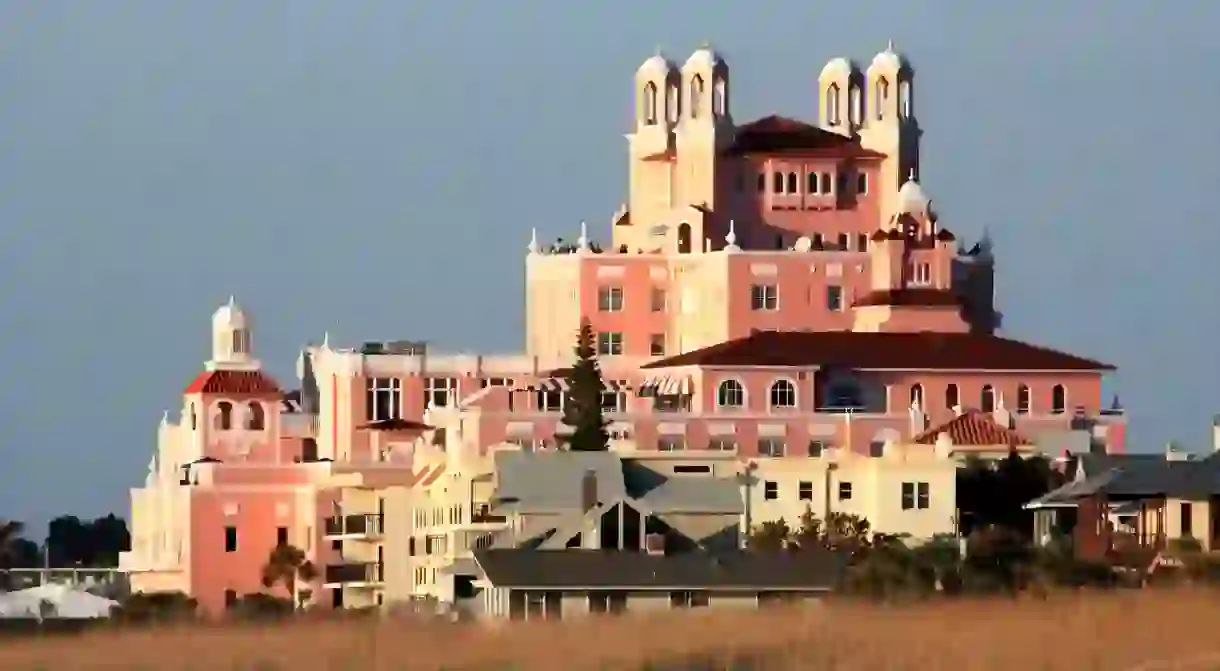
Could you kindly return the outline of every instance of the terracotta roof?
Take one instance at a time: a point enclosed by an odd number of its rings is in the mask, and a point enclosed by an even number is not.
[[[1033,443],[1017,431],[1002,426],[994,421],[990,414],[979,411],[968,411],[941,425],[928,430],[916,436],[912,442],[920,444],[935,444],[942,433],[947,433],[950,441],[953,445],[973,446],[982,446],[1003,445],[1007,446],[1032,445]]]
[[[884,154],[863,148],[858,141],[794,119],[772,115],[737,127],[733,144],[727,149],[729,153],[743,154],[758,153],[764,154],[783,153],[798,153],[807,155],[844,156],[863,158],[884,158]]]
[[[930,288],[900,288],[902,289],[880,290],[869,292],[855,301],[854,306],[877,306],[926,307],[961,307],[961,300],[950,291]]]
[[[395,418],[370,422],[362,425],[358,428],[369,430],[382,431],[423,431],[436,428],[425,423],[412,420]]]
[[[201,372],[186,388],[184,394],[219,394],[233,396],[281,396],[280,388],[273,378],[259,370],[218,370]]]
[[[725,342],[644,365],[644,370],[685,366],[768,366],[783,367],[826,366],[881,370],[1106,371],[1115,369],[1111,365],[1022,342],[987,334],[918,332],[912,333],[830,331],[823,332],[763,331],[738,339]]]

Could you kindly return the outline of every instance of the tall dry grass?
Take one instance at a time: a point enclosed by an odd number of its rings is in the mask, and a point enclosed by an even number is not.
[[[872,669],[1031,671],[1046,669],[1220,669],[1220,593],[1201,590],[1057,594],[1045,598],[959,600],[888,606],[835,601],[822,606],[735,613],[708,611],[491,627],[440,625],[397,620],[295,623],[273,627],[231,625],[180,629],[102,631],[76,636],[0,640],[0,669],[149,669],[369,670],[514,669],[526,670],[641,669],[646,661],[665,669],[868,670]],[[664,664],[699,659],[704,666]]]

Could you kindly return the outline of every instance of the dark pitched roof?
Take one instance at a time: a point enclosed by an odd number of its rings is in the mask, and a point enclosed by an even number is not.
[[[915,307],[922,308],[926,307],[937,308],[949,307],[960,308],[962,304],[960,299],[950,291],[919,287],[871,291],[855,301],[854,306],[862,307],[869,306],[884,306]]]
[[[794,119],[773,115],[736,127],[733,144],[727,149],[728,153],[743,154],[759,153],[764,154],[788,153],[842,157],[873,158],[884,158],[884,154],[863,148],[858,141]]]
[[[989,414],[978,411],[968,411],[941,425],[930,429],[916,436],[912,442],[920,444],[935,444],[941,433],[946,433],[953,445],[978,446],[1004,445],[1008,446],[1029,445],[1033,443],[1020,433],[996,423]]]
[[[1220,494],[1220,458],[1213,455],[1201,460],[1128,460],[1123,464],[1061,487],[1028,504],[1031,508],[1043,505],[1072,504],[1084,498],[1100,495],[1113,499],[1152,498],[1164,496],[1190,498],[1204,498]]]
[[[184,394],[213,394],[231,396],[281,396],[280,388],[273,378],[259,370],[218,370],[201,372],[185,389]]]
[[[739,552],[716,554],[701,551],[669,555],[655,555],[639,552],[565,549],[559,550],[492,549],[474,552],[474,557],[485,576],[496,587],[555,589],[595,588],[600,589],[680,590],[687,589],[744,590],[830,590],[838,581],[849,558],[844,555],[825,551],[806,553],[757,553]]]
[[[789,332],[765,331],[647,364],[641,368],[656,369],[683,366],[794,366],[832,366],[880,370],[1105,371],[1115,369],[1108,364],[1021,342],[991,335],[963,333],[900,333],[833,331],[821,332]]]

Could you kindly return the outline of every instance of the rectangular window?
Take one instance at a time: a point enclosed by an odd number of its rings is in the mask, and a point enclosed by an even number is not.
[[[827,447],[824,441],[815,440],[811,440],[808,445],[807,455],[810,457],[822,457]]]
[[[650,298],[650,310],[653,312],[664,312],[666,308],[666,293],[664,289],[655,287],[651,289]]]
[[[918,509],[924,510],[929,508],[930,504],[930,488],[929,483],[923,482],[919,482],[917,485],[917,497],[916,504]]]
[[[834,183],[831,173],[827,172],[823,172],[821,180],[822,186],[822,195],[832,195],[834,191],[833,187]]]
[[[867,251],[868,247],[868,236],[865,234],[857,234],[857,250],[862,252]]]
[[[828,311],[837,312],[842,311],[844,307],[842,287],[837,285],[830,285],[826,287],[826,306]]]
[[[277,541],[276,539],[277,546],[281,546],[289,544],[289,539],[288,528],[282,526],[277,528]]]
[[[626,392],[622,391],[606,390],[602,390],[600,398],[602,411],[611,413],[618,412],[624,412],[626,409]],[[625,381],[619,381],[613,384],[618,385],[620,389],[626,386]]]
[[[650,337],[650,356],[664,356],[665,352],[665,334],[652,334]]]
[[[402,415],[402,397],[401,380],[397,378],[371,378],[367,381],[366,396],[366,420],[371,421],[381,421],[393,419],[400,419]]]
[[[541,389],[536,391],[536,407],[543,412],[557,412],[562,411],[563,405],[563,393],[560,389]]]
[[[1180,520],[1181,536],[1188,537],[1193,535],[1193,523],[1192,504],[1188,502],[1184,502],[1180,504]]]
[[[617,355],[621,355],[623,348],[623,334],[620,332],[599,332],[597,346],[598,355],[606,356]]]
[[[798,485],[798,499],[804,501],[809,501],[813,499],[813,483],[808,481],[801,481]]]
[[[868,176],[864,173],[858,173],[856,180],[856,191],[858,195],[868,195]]]
[[[885,443],[881,441],[872,441],[869,446],[869,456],[875,458],[879,458],[884,456],[884,451]]]
[[[901,485],[901,506],[902,510],[912,510],[915,506],[915,483],[909,482],[903,482]]]
[[[229,553],[237,551],[238,541],[238,537],[237,528],[232,526],[225,526],[225,552]]]
[[[598,310],[602,312],[620,312],[623,308],[623,288],[616,286],[605,286],[599,287],[598,294]]]
[[[427,377],[425,381],[425,401],[429,407],[449,407],[451,396],[456,396],[458,388],[458,382],[456,378],[450,377]],[[456,403],[455,397],[452,403]]]
[[[510,378],[500,377],[490,377],[488,378],[483,378],[480,383],[482,388],[495,387],[499,387],[512,388],[514,385],[514,380]]]
[[[738,449],[737,444],[735,439],[722,437],[715,437],[710,439],[708,449],[712,451],[735,451]]]
[[[757,311],[774,311],[778,309],[778,289],[776,285],[751,285],[751,309]]]
[[[670,592],[670,599],[671,608],[679,608],[683,609],[687,608],[706,607],[709,601],[706,593],[698,591],[683,591],[681,592]]]
[[[840,482],[838,486],[838,499],[841,501],[852,500],[852,484],[849,482]]]
[[[685,441],[683,437],[677,436],[663,436],[658,438],[657,449],[660,451],[680,451],[685,450]]]
[[[785,444],[783,440],[779,438],[761,438],[758,445],[759,456],[764,457],[780,457],[784,456],[785,450]]]
[[[764,500],[776,500],[778,497],[778,483],[774,481],[764,481]]]

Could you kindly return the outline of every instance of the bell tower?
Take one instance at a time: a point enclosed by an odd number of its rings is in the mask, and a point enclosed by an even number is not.
[[[914,82],[914,70],[906,59],[896,51],[891,41],[886,49],[875,56],[866,72],[862,99],[864,108],[858,133],[863,147],[887,154],[882,166],[879,186],[883,221],[897,213],[897,192],[912,171],[919,175],[919,144],[921,132],[915,115]]]
[[[681,110],[680,77],[677,67],[659,52],[645,61],[636,72],[634,87],[634,123],[632,132],[627,135],[629,147],[629,192],[626,210],[614,222],[625,221],[630,225],[612,227],[612,246],[625,246],[632,250],[649,246],[650,228],[662,222],[672,207],[673,196],[671,160],[675,150],[674,130]]]
[[[720,236],[704,227],[708,224],[725,226],[717,217],[718,196],[729,191],[733,177],[719,161],[720,153],[733,140],[733,129],[729,65],[708,44],[693,52],[681,68],[681,89],[685,103],[676,126],[676,161],[674,166],[675,206],[689,208],[693,207],[713,214],[712,222],[705,217],[686,217],[683,222],[688,227],[682,240],[675,234],[667,247],[671,251],[678,251],[679,243],[695,252],[705,249],[708,239]]]
[[[205,364],[208,371],[226,370],[258,370],[261,364],[253,358],[252,345],[252,322],[232,296],[226,304],[217,309],[212,318],[212,358]]]

